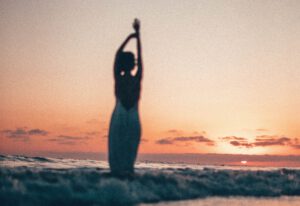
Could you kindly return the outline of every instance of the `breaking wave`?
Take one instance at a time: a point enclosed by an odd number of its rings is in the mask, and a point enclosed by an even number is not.
[[[291,196],[300,195],[300,170],[289,169],[267,170],[244,170],[216,169],[212,168],[196,169],[185,167],[172,168],[172,167],[159,168],[145,166],[137,168],[135,177],[129,178],[118,178],[110,176],[108,172],[107,164],[99,161],[85,160],[78,160],[33,157],[35,158],[16,156],[2,156],[0,158],[0,197],[1,205],[126,205],[173,200],[179,200],[199,198],[214,196],[238,196],[271,197],[284,195]],[[20,162],[14,166],[8,166],[8,161]],[[61,162],[69,163],[68,167],[57,166],[53,166],[62,164]],[[46,165],[52,163],[52,168]],[[36,165],[32,166],[33,161]],[[23,165],[19,163],[23,161]],[[37,166],[41,163],[42,166]]]

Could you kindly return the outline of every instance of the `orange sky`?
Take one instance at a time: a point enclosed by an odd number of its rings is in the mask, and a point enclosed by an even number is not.
[[[156,1],[26,1],[0,1],[0,40],[1,44],[0,59],[0,100],[0,153],[27,153],[31,151],[56,151],[107,152],[107,130],[114,103],[112,67],[115,50],[132,30],[131,23],[136,16],[142,21],[141,33],[145,71],[140,106],[140,112],[143,132],[140,153],[220,153],[243,154],[300,154],[300,7],[299,1]],[[133,50],[136,45],[130,44],[128,49]]]

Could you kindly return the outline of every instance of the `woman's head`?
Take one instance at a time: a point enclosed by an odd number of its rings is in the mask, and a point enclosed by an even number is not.
[[[119,59],[119,63],[121,68],[120,69],[126,72],[130,72],[134,68],[135,64],[135,60],[134,55],[132,52],[122,52],[120,55]]]

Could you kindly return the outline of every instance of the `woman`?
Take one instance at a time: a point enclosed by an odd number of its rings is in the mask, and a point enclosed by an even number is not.
[[[141,44],[139,31],[140,25],[139,21],[136,18],[133,25],[135,33],[129,35],[117,51],[115,59],[114,69],[115,87],[116,105],[113,112],[110,125],[109,134],[109,163],[112,175],[130,175],[134,173],[134,165],[140,140],[141,132],[138,110],[138,103],[140,95],[142,74]],[[135,75],[131,75],[134,68],[135,64],[134,54],[131,52],[123,52],[124,48],[129,41],[134,38],[137,40],[137,71]]]

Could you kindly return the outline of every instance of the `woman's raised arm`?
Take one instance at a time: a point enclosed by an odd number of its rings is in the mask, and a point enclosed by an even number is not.
[[[133,24],[133,26],[136,32],[137,44],[137,66],[138,68],[136,76],[140,79],[142,78],[143,69],[142,58],[142,52],[140,36],[140,31],[139,33],[140,27],[140,21],[137,19],[136,18]]]
[[[123,51],[126,45],[129,41],[130,39],[136,37],[136,35],[137,34],[133,33],[131,34],[126,38],[117,51],[117,54]]]

